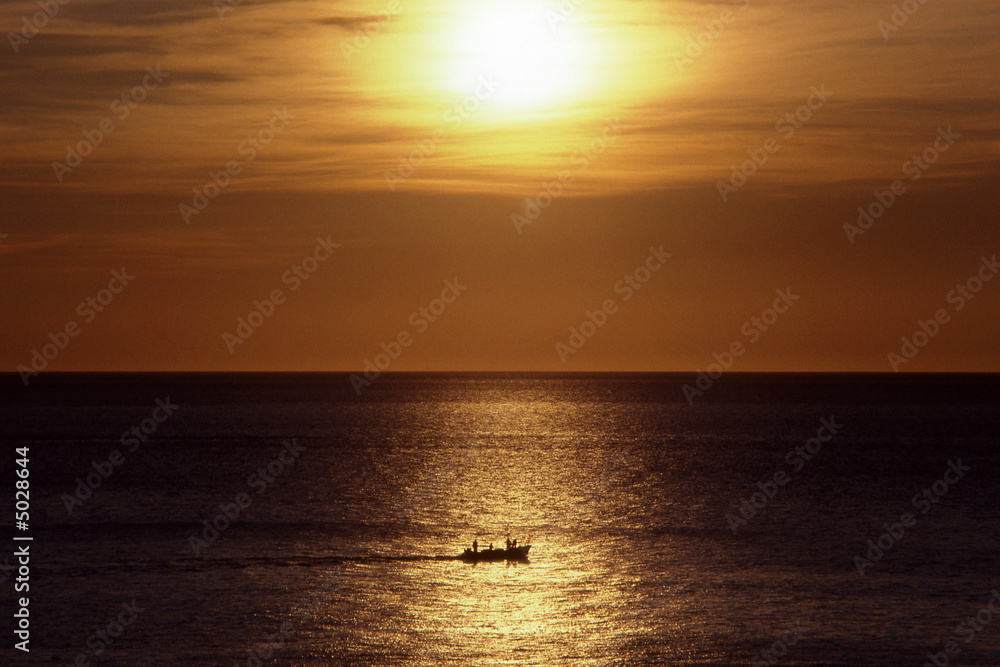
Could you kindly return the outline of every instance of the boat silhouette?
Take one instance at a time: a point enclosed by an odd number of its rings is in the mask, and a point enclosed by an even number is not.
[[[520,546],[512,546],[508,548],[497,548],[481,550],[476,550],[468,548],[457,558],[468,563],[486,562],[509,561],[527,562],[527,557],[531,544]]]

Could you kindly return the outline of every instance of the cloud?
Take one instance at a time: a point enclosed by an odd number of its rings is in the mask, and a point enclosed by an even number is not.
[[[384,17],[377,15],[366,15],[362,16],[328,16],[313,20],[320,25],[326,25],[339,27],[351,32],[359,29],[363,29],[367,24],[384,20]]]
[[[140,2],[123,2],[116,0],[83,3],[76,0],[72,0],[62,12],[66,17],[78,22],[120,26],[153,26],[162,28],[209,19],[218,20],[216,12],[212,7],[212,3],[205,0],[144,0]]]
[[[70,245],[76,242],[80,235],[64,234],[41,238],[36,238],[27,239],[22,236],[16,235],[0,234],[0,256],[9,256],[17,254],[30,253],[38,250],[54,248]]]
[[[584,100],[529,114],[478,112],[456,127],[443,119],[466,96],[445,86],[456,7],[440,2],[404,7],[349,60],[341,50],[355,31],[379,17],[376,3],[342,3],[334,9],[312,2],[240,3],[221,21],[205,0],[156,0],[150,3],[72,2],[18,53],[0,54],[0,134],[18,172],[43,174],[69,141],[106,115],[109,103],[133,87],[146,66],[160,64],[173,75],[167,85],[154,93],[79,175],[78,186],[139,189],[154,181],[183,193],[233,156],[238,145],[266,121],[273,107],[287,105],[297,120],[260,155],[237,188],[385,189],[384,175],[437,129],[446,132],[406,188],[503,191],[529,189],[561,170],[608,116],[622,115],[629,128],[619,145],[581,175],[573,195],[623,188],[644,189],[714,181],[742,152],[774,133],[775,121],[802,103],[812,85],[827,84],[835,96],[786,147],[783,162],[775,161],[769,176],[797,173],[830,181],[854,179],[850,164],[866,164],[889,175],[902,155],[942,122],[968,130],[963,169],[989,165],[989,123],[997,86],[992,76],[991,38],[1000,28],[1000,13],[984,0],[928,3],[887,44],[875,27],[885,7],[813,0],[803,12],[801,2],[753,0],[746,7],[732,2],[641,2],[585,5],[569,19],[601,56],[588,66],[587,78],[600,82]],[[671,59],[725,9],[735,16],[683,72]],[[13,26],[34,5],[16,2],[0,9],[0,17]]]

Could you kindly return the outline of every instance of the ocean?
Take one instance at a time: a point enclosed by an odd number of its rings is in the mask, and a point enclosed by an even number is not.
[[[5,664],[166,666],[661,665],[694,666],[763,665],[1000,665],[1000,410],[1000,377],[993,375],[864,375],[726,374],[700,395],[684,392],[693,374],[385,374],[357,394],[347,374],[49,374],[23,385],[15,374],[2,376],[0,427],[4,461],[3,534],[31,540],[9,540],[1,553]],[[508,537],[531,546],[528,562],[467,563],[453,558],[470,545],[503,545]],[[15,482],[29,480],[26,527],[15,522]],[[18,623],[26,626],[27,652],[16,649]],[[28,573],[18,572],[17,549],[27,549]]]

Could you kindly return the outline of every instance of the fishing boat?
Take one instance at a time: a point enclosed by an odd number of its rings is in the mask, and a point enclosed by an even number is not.
[[[457,559],[471,563],[484,562],[511,561],[526,562],[531,544],[520,546],[512,546],[508,548],[497,548],[481,550],[476,550],[467,548]]]

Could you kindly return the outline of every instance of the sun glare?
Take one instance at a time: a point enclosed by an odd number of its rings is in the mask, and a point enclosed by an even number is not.
[[[560,5],[524,0],[484,1],[470,6],[458,18],[451,47],[449,87],[459,94],[476,89],[483,90],[482,82],[489,81],[490,101],[497,105],[520,109],[537,109],[568,101],[573,96],[580,93],[586,80],[585,75],[587,51],[581,25],[581,12],[577,4],[566,2]]]

